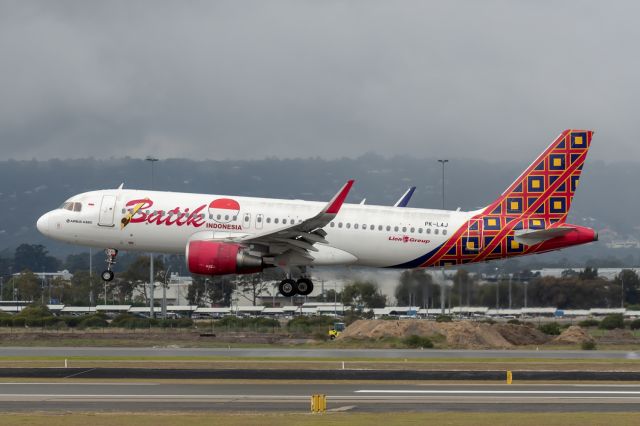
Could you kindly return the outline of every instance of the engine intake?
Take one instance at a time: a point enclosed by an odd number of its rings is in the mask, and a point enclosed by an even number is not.
[[[246,252],[244,247],[238,244],[199,240],[195,240],[188,243],[186,250],[186,257],[188,268],[191,273],[203,275],[212,275],[245,274],[260,272],[264,269],[262,258],[250,255]]]

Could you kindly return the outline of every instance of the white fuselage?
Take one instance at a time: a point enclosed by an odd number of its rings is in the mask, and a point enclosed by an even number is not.
[[[322,202],[136,190],[117,189],[88,192],[73,197],[61,208],[48,212],[38,220],[38,230],[52,238],[74,244],[122,250],[144,251],[183,254],[190,238],[221,239],[236,235],[255,235],[303,221],[317,214],[325,206]],[[314,259],[311,265],[355,265],[385,267],[403,264],[430,252],[442,244],[477,212],[448,211],[352,204],[344,204],[333,221],[323,228],[329,244],[316,244],[318,251],[309,253]],[[122,227],[121,220],[137,205],[141,208],[131,217],[131,222]],[[216,200],[221,201],[219,209],[210,207]]]

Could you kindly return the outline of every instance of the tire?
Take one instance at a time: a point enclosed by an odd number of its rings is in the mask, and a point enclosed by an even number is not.
[[[306,296],[312,293],[314,288],[313,284],[311,280],[307,278],[300,278],[296,283],[296,292],[302,296]]]
[[[296,295],[297,293],[297,288],[296,283],[294,280],[290,279],[286,279],[282,281],[281,281],[279,285],[279,292],[285,297],[291,297]]]
[[[102,272],[101,276],[104,281],[109,282],[113,280],[114,278],[114,274],[113,272],[109,270],[106,270]]]

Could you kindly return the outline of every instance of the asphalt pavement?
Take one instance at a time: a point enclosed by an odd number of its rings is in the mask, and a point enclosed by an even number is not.
[[[574,385],[438,384],[374,384],[342,383],[333,384],[241,383],[209,383],[205,384],[153,382],[102,382],[98,381],[68,382],[18,383],[0,382],[0,410],[5,411],[105,411],[265,411],[308,412],[311,394],[326,394],[328,411],[382,412],[397,411],[551,412],[565,412],[640,411],[640,385]]]
[[[410,349],[306,349],[284,348],[235,348],[231,346],[225,348],[196,348],[150,347],[132,348],[112,347],[0,347],[0,357],[101,357],[204,357],[271,358],[330,358],[342,360],[369,358],[384,359],[470,358],[577,359],[581,360],[596,359],[640,359],[640,353],[625,351],[592,351],[570,350],[432,350]]]

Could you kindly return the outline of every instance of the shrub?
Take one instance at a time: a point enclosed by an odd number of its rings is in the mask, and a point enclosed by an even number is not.
[[[105,327],[109,325],[104,316],[99,314],[93,315],[88,315],[80,319],[77,325],[81,327],[88,327],[86,328],[95,327],[93,328]]]
[[[309,331],[313,328],[327,328],[331,326],[336,322],[336,318],[327,316],[302,316],[291,319],[287,324],[287,328],[290,330],[304,330]]]
[[[279,321],[275,319],[258,317],[256,318],[241,318],[233,316],[227,316],[215,322],[215,326],[220,327],[226,327],[232,329],[262,329],[280,327]]]
[[[128,314],[123,314],[116,316],[112,321],[110,325],[113,327],[117,327],[133,329],[138,328],[149,328],[152,324],[152,320],[148,318],[142,318],[138,317]],[[153,322],[157,322],[154,319]]]
[[[521,321],[517,319],[511,319],[507,321],[508,324],[521,325]]]
[[[590,318],[579,322],[578,324],[579,326],[584,328],[591,327],[599,326],[600,322],[599,320],[593,319]]]
[[[561,334],[561,330],[560,325],[556,322],[549,322],[551,323],[546,323],[539,326],[539,330],[548,335],[559,335]]]
[[[582,341],[581,348],[583,350],[595,350],[596,348],[596,343],[593,341],[584,341],[583,343]]]
[[[424,336],[414,335],[410,335],[402,340],[402,343],[406,346],[412,348],[433,348],[433,342],[428,337]]]
[[[622,314],[613,314],[606,316],[600,323],[598,328],[608,330],[619,329],[624,329],[624,318]]]
[[[448,315],[438,315],[440,316],[436,317],[436,322],[452,322],[452,317]]]
[[[631,321],[629,325],[629,327],[631,330],[635,330],[640,329],[640,319],[636,319],[632,321]]]
[[[38,318],[51,317],[52,315],[51,311],[45,306],[41,305],[31,305],[23,308],[16,316],[22,318]]]

